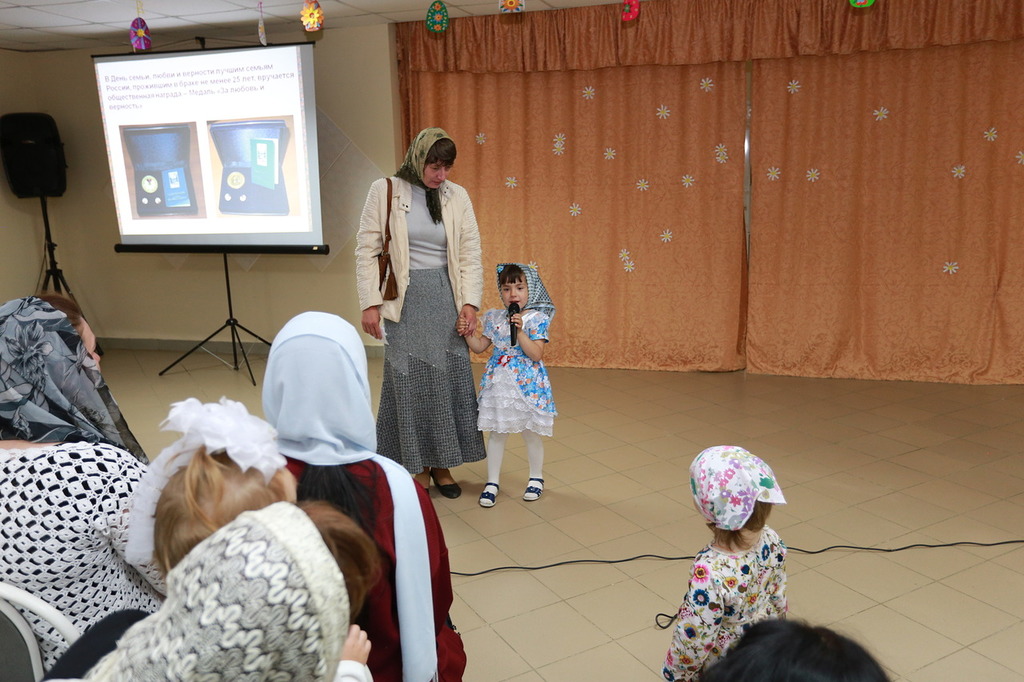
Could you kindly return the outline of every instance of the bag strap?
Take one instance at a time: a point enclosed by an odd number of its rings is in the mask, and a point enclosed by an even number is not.
[[[392,207],[393,190],[391,177],[387,177],[386,180],[388,192],[387,197],[387,209],[385,225],[385,236],[382,251],[382,255],[385,255],[389,253],[389,242],[391,241],[390,222]]]

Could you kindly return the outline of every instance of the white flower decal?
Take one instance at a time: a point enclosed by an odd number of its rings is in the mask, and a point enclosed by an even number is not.
[[[574,203],[569,206],[569,211],[570,215],[574,217],[580,215],[582,211],[582,207],[578,203]]]
[[[795,94],[799,92],[802,87],[798,80],[791,80],[787,85],[787,89],[790,94]]]
[[[605,148],[603,155],[605,160],[614,160],[616,156],[616,149],[608,147],[610,148]]]
[[[528,263],[528,267],[532,270],[536,271],[538,268],[538,264],[534,261],[532,261]]]
[[[630,260],[624,263],[624,269],[627,273],[631,273],[635,270],[636,266],[634,261]]]
[[[1024,150],[1018,152],[1015,158],[1017,159],[1018,164],[1024,165]]]
[[[688,188],[693,186],[697,180],[691,175],[687,174],[681,178],[681,182],[683,186]]]
[[[956,273],[959,269],[958,262],[952,261],[946,261],[943,266],[943,272],[952,275]]]
[[[589,100],[593,100],[596,94],[596,89],[592,86],[587,86],[582,89],[581,94],[583,98]]]
[[[480,132],[475,135],[475,140],[478,145],[483,145],[486,141],[486,133]]]
[[[781,175],[781,170],[777,167],[772,167],[768,169],[766,174],[769,180],[774,181],[779,180]]]
[[[713,81],[710,77],[706,77],[700,80],[699,88],[706,93],[711,91],[715,85]]]
[[[716,162],[721,163],[726,163],[729,158],[727,149],[724,144],[718,144],[715,148],[715,157]]]
[[[806,173],[806,179],[810,182],[815,182],[820,179],[820,171],[815,168],[811,168]]]
[[[890,111],[885,107],[880,107],[873,111],[873,115],[876,121],[881,121],[888,118]]]
[[[650,183],[645,179],[641,178],[636,181],[636,189],[640,191],[647,191],[650,187]]]
[[[667,243],[672,241],[673,235],[672,231],[667,229],[661,233],[660,238],[663,243]]]
[[[963,179],[966,174],[966,168],[964,164],[960,164],[955,166],[950,170],[955,179]]]
[[[505,186],[509,188],[516,188],[518,185],[518,179],[514,176],[507,176],[505,180]]]
[[[656,111],[656,116],[660,119],[664,120],[668,118],[671,114],[670,109],[665,105],[660,105]]]
[[[566,139],[566,135],[563,133],[557,133],[553,139],[553,148],[552,150],[555,155],[563,155],[565,151]]]
[[[630,260],[630,252],[626,249],[622,249],[619,253],[619,259],[624,262]]]
[[[996,140],[998,136],[998,132],[994,127],[990,127],[989,129],[983,132],[983,136],[986,140],[991,142]]]

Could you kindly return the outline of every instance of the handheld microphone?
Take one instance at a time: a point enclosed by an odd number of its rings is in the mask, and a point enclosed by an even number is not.
[[[520,313],[520,307],[517,303],[513,302],[508,307],[508,311],[510,331],[510,345],[514,347],[517,343],[517,327],[512,322],[512,316],[515,314]]]

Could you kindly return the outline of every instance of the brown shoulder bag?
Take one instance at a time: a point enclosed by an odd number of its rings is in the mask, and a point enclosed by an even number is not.
[[[379,286],[384,301],[398,299],[397,283],[395,274],[391,262],[389,250],[389,244],[391,240],[390,221],[393,194],[391,177],[386,178],[388,190],[386,219],[384,229],[384,238],[382,251],[378,256],[379,275],[380,279]]]

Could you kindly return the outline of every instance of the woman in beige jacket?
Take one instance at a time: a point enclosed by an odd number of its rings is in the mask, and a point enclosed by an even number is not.
[[[361,218],[356,247],[356,272],[363,331],[385,342],[384,375],[377,421],[378,452],[403,464],[425,488],[432,478],[443,496],[455,499],[462,493],[449,468],[485,458],[483,438],[477,427],[477,406],[474,381],[465,338],[475,332],[482,291],[480,234],[469,196],[464,188],[446,179],[456,157],[455,142],[440,128],[428,128],[418,133],[395,177],[391,178],[392,190],[389,250],[398,285],[397,299],[383,301],[377,259],[383,248],[388,193],[387,178],[372,183]],[[456,331],[459,318],[467,322],[462,332]]]

